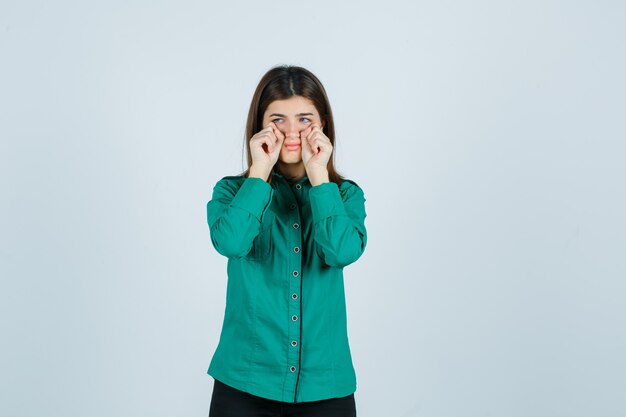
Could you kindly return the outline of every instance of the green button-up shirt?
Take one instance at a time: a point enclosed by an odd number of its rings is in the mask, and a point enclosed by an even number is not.
[[[206,373],[230,386],[257,396],[285,402],[304,402],[346,396],[356,391],[356,381],[347,334],[346,308],[342,268],[358,260],[366,247],[365,200],[363,191],[354,181],[345,179],[340,187],[334,181],[312,186],[307,176],[291,184],[279,173],[272,171],[272,183],[254,177],[228,176],[219,180],[207,205],[207,217],[212,244],[219,253],[227,257],[227,271],[228,277],[225,314],[219,343]]]

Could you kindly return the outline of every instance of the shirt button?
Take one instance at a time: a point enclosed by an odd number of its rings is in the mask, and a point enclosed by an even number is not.
[[[291,366],[290,369],[291,372],[295,372],[296,371],[296,367],[295,366]]]
[[[294,271],[293,271],[292,275],[295,277],[297,277],[299,274],[297,270],[296,270]]]
[[[297,223],[294,223],[293,226],[294,229],[297,229],[301,226]]]
[[[293,315],[292,317],[292,321],[294,321],[294,322],[298,320],[298,319],[297,315]]]
[[[296,300],[298,297],[297,293],[293,293],[292,295],[292,299]]]
[[[303,187],[302,186],[301,184],[296,184],[295,188],[299,190]]]
[[[296,340],[292,340],[291,342],[291,346],[295,347],[296,345],[297,347],[297,342]]]
[[[290,210],[291,208],[292,210],[296,208],[296,204],[294,203],[293,202],[290,206]]]
[[[294,246],[294,251],[295,253],[299,253],[300,252],[300,248],[296,246],[295,248]]]

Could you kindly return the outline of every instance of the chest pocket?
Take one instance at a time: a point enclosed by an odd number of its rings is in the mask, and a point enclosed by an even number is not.
[[[253,259],[260,261],[268,260],[273,247],[272,236],[272,232],[276,220],[275,213],[267,209],[262,220],[260,231],[253,242],[252,255]]]

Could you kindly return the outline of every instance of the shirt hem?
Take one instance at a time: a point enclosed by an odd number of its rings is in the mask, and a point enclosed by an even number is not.
[[[233,379],[219,371],[209,368],[207,374],[227,385],[239,390],[258,397],[286,403],[296,403],[293,401],[283,401],[283,393],[278,393],[275,391],[267,390],[262,387],[249,382],[247,383],[239,380]],[[337,389],[331,393],[323,394],[319,396],[309,396],[301,397],[301,387],[299,390],[297,403],[324,400],[344,397],[352,394],[356,392],[356,387],[353,386],[349,388]],[[290,392],[286,397],[294,397]]]

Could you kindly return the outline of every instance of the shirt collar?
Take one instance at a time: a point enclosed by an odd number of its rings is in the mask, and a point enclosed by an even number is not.
[[[292,185],[308,183],[308,176],[305,174],[303,178],[302,178],[297,181],[290,183],[290,185]],[[277,177],[288,183],[290,182],[286,180],[288,179],[278,172],[273,170],[271,174],[275,177]]]

